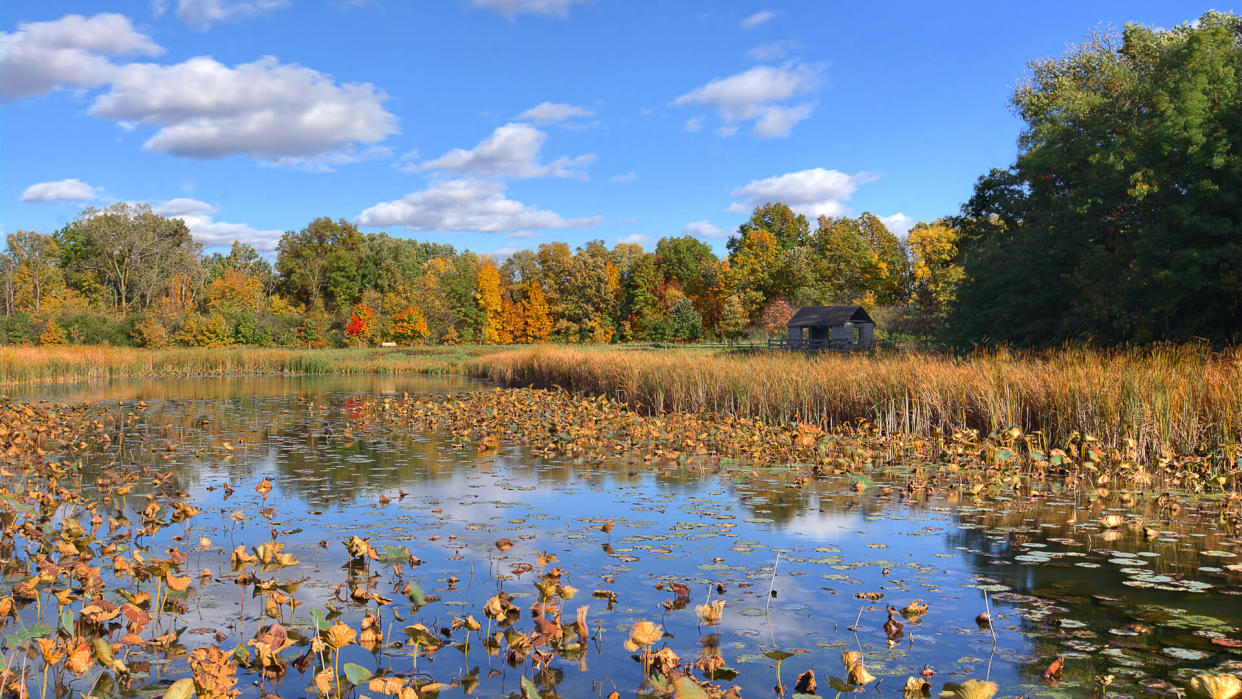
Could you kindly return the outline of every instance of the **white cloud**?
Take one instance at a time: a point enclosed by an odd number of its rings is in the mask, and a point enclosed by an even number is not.
[[[203,201],[191,198],[180,197],[172,199],[157,205],[152,210],[157,214],[168,217],[177,217],[189,215],[209,215],[218,211],[215,206]]]
[[[498,128],[489,136],[472,149],[454,149],[439,158],[417,165],[418,170],[446,170],[462,174],[517,177],[526,178],[555,177],[580,177],[585,179],[585,175],[577,169],[592,162],[596,157],[590,153],[572,158],[562,157],[547,165],[538,163],[538,155],[547,137],[546,133],[528,124],[520,123],[510,123]]]
[[[839,216],[849,212],[844,203],[850,199],[859,185],[876,180],[873,174],[865,172],[849,175],[836,170],[814,168],[756,180],[733,190],[732,195],[741,201],[735,201],[727,210],[736,213],[747,213],[756,206],[769,202],[781,202],[787,204],[796,212],[810,217],[827,216]]]
[[[563,103],[545,102],[526,110],[514,117],[519,120],[533,122],[540,125],[559,123],[571,119],[593,117],[597,112],[579,106]]]
[[[113,13],[103,13],[88,17],[72,14],[53,21],[21,23],[13,33],[0,32],[0,95],[7,99],[30,97],[48,93],[62,87],[92,88],[107,83],[118,69],[107,57],[125,55],[160,55],[164,50],[149,37],[136,30],[125,16]]]
[[[908,216],[901,212],[887,216],[879,217],[891,233],[900,238],[905,238],[908,234],[910,230],[916,222],[913,218]]]
[[[411,230],[442,231],[510,232],[536,229],[589,227],[601,222],[601,217],[566,219],[552,211],[532,208],[505,196],[506,186],[499,182],[475,179],[454,179],[435,183],[426,190],[412,193],[398,200],[379,203],[364,210],[357,218],[358,225],[367,226],[403,226]]]
[[[22,202],[76,201],[94,199],[99,194],[95,188],[76,178],[58,181],[38,183],[31,185],[25,189],[21,197]]]
[[[507,18],[512,19],[521,14],[531,14],[562,17],[568,16],[570,8],[574,5],[585,2],[585,0],[472,0],[474,6],[486,9]]]
[[[747,56],[753,60],[762,62],[778,60],[785,57],[799,46],[798,42],[791,40],[782,40],[754,47],[747,52]]]
[[[679,97],[672,103],[676,106],[701,105],[712,107],[728,126],[739,122],[754,121],[754,135],[766,138],[787,136],[793,125],[811,115],[814,105],[810,103],[787,105],[781,103],[792,98],[815,90],[821,83],[822,67],[801,63],[790,63],[783,66],[756,66],[744,72],[714,80]]]
[[[651,236],[643,234],[634,234],[617,238],[617,243],[628,244],[634,244],[642,246],[648,246],[652,241]]]
[[[507,239],[531,239],[537,237],[535,233],[528,231],[520,231],[508,234],[504,237]]]
[[[639,177],[635,171],[631,171],[626,173],[615,175],[609,179],[611,183],[628,183],[636,181]]]
[[[813,110],[813,104],[802,104],[790,107],[778,105],[773,105],[763,108],[754,126],[754,135],[765,138],[772,138],[788,136],[793,126],[810,116]]]
[[[276,230],[258,230],[246,224],[214,221],[212,215],[217,211],[216,207],[206,202],[190,198],[175,198],[153,207],[154,213],[171,218],[180,218],[185,222],[195,240],[207,247],[220,247],[229,246],[235,241],[249,244],[258,250],[268,251],[274,250],[283,232]]]
[[[752,29],[770,21],[776,17],[776,13],[769,10],[764,10],[755,13],[741,20],[739,26],[744,29]]]
[[[290,4],[291,0],[178,0],[176,14],[186,25],[201,31],[209,29],[215,24],[225,21],[243,18],[284,8]]]
[[[702,130],[703,117],[693,117],[686,120],[683,127],[683,130],[689,133],[696,133]]]
[[[730,233],[719,228],[706,220],[688,222],[681,232],[685,235],[689,235],[702,238],[725,238],[729,237]]]
[[[357,160],[359,144],[373,144],[396,132],[396,118],[382,107],[388,96],[369,83],[336,83],[332,76],[295,64],[283,64],[271,56],[230,68],[209,57],[197,57],[175,65],[164,66],[148,63],[132,63],[117,69],[109,91],[98,97],[90,109],[92,115],[160,128],[144,145],[144,149],[182,157],[215,158],[241,154],[279,164],[294,164],[316,160],[328,163]]]

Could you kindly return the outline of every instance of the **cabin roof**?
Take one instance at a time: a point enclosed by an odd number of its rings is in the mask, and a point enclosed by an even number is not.
[[[787,324],[788,327],[817,327],[826,326],[830,327],[841,326],[847,322],[875,324],[872,319],[860,305],[843,305],[841,306],[809,306],[801,308],[792,316]]]

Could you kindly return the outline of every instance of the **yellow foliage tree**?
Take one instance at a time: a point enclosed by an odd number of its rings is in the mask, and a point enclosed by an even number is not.
[[[220,276],[211,282],[207,289],[206,296],[207,307],[211,312],[224,313],[233,313],[241,311],[253,312],[258,310],[259,302],[263,293],[262,283],[253,275],[249,275],[235,269],[226,269]]]
[[[498,267],[490,259],[486,259],[480,267],[477,275],[476,300],[484,316],[484,322],[482,330],[482,340],[484,344],[502,344],[503,322],[503,315],[501,284]]]
[[[964,269],[954,262],[957,255],[959,235],[957,230],[941,220],[930,224],[920,223],[910,230],[908,241],[913,257],[912,272],[915,284],[914,295],[915,301],[925,310],[931,312],[943,311],[954,301],[958,287],[964,275]]]
[[[522,315],[524,322],[524,331],[523,338],[525,342],[537,343],[545,341],[552,332],[553,325],[547,302],[540,284],[535,281],[528,290],[527,296],[522,306]]]

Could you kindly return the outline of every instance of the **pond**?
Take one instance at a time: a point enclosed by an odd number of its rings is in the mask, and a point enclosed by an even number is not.
[[[30,693],[158,694],[189,673],[187,653],[213,644],[243,659],[236,688],[243,696],[314,696],[316,676],[334,665],[332,650],[312,651],[315,630],[336,623],[383,634],[368,650],[356,642],[343,646],[334,664],[348,669],[329,694],[381,695],[370,675],[439,683],[440,696],[555,696],[660,695],[626,642],[638,621],[662,627],[650,650],[671,649],[683,662],[718,668],[716,684],[753,698],[794,692],[799,674],[813,668],[821,696],[849,688],[841,653],[856,650],[875,681],[858,690],[898,697],[910,677],[926,677],[935,694],[948,682],[990,679],[1004,696],[1085,696],[1106,686],[1109,696],[1152,696],[1186,685],[1192,675],[1242,670],[1242,540],[1220,518],[1220,497],[1152,493],[1136,495],[1053,488],[1043,497],[1015,500],[972,495],[955,487],[912,493],[900,468],[862,480],[849,476],[808,479],[797,468],[711,462],[645,466],[629,458],[590,463],[533,455],[515,446],[483,451],[455,435],[415,431],[373,419],[365,405],[399,395],[476,390],[468,379],[386,376],[181,379],[39,389],[20,397],[35,403],[97,402],[117,417],[108,445],[80,453],[82,494],[111,504],[99,533],[106,598],[118,606],[137,593],[170,596],[165,610],[125,644],[119,622],[110,638],[126,668],[54,673],[45,691],[32,636],[57,629],[61,614],[53,597],[23,605],[3,630],[7,663],[26,668]],[[116,574],[113,557],[173,557],[192,582],[185,591]],[[144,510],[177,491],[199,512],[187,519],[144,528]],[[283,625],[291,644],[264,674],[253,638],[275,621]],[[142,474],[126,489],[115,486],[128,471]],[[1059,678],[1042,675],[1060,657]],[[9,574],[0,595],[22,579]],[[88,599],[67,606],[81,614]],[[69,505],[57,517],[78,516]]]

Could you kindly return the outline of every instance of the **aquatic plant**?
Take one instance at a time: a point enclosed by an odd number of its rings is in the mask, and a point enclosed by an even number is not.
[[[644,413],[708,412],[775,423],[799,422],[828,428],[865,422],[886,433],[942,434],[970,429],[1002,439],[1012,429],[1018,435],[1037,435],[1046,449],[1061,448],[1090,434],[1102,448],[1131,452],[1131,460],[1163,462],[1180,455],[1213,453],[1220,462],[1232,463],[1242,452],[1242,348],[1214,354],[1189,346],[1161,346],[1152,348],[1110,351],[1071,348],[1040,354],[994,351],[959,357],[916,352],[820,356],[784,353],[730,354],[697,350],[586,350],[558,346],[493,353],[474,359],[469,371],[507,386],[562,387],[576,393],[611,396]]]

